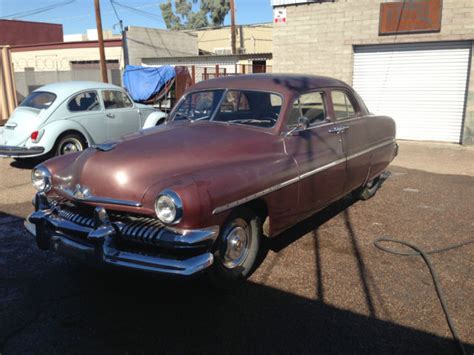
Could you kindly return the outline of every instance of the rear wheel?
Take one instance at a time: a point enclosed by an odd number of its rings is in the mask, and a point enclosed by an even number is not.
[[[260,247],[262,232],[262,222],[259,216],[250,209],[243,207],[234,212],[225,225],[220,234],[215,252],[215,262],[211,271],[211,278],[222,286],[226,286],[226,283],[232,283],[246,279],[254,269]]]
[[[373,197],[381,186],[381,182],[380,177],[377,177],[369,181],[363,186],[355,191],[354,196],[356,198],[362,200],[367,200]]]
[[[68,134],[60,138],[56,144],[55,151],[55,156],[58,156],[76,152],[83,151],[87,147],[87,143],[85,141],[83,137],[78,134],[72,133],[73,134]]]

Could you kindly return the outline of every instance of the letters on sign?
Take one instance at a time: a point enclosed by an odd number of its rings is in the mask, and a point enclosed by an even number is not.
[[[429,32],[440,32],[441,26],[442,0],[407,0],[409,1],[386,3],[382,3],[380,9],[380,18],[379,35],[399,34]]]

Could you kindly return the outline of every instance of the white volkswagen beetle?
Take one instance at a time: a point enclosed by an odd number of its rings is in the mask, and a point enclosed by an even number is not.
[[[83,150],[89,146],[118,138],[128,133],[132,133],[164,122],[166,114],[152,107],[133,102],[127,92],[122,88],[114,85],[97,82],[73,81],[50,84],[37,89],[24,99],[20,106],[16,108],[0,133],[0,154],[16,158],[27,158],[43,156],[55,156]]]

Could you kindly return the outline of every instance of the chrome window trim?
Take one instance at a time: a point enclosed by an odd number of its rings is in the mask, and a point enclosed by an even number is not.
[[[134,207],[141,207],[142,205],[140,202],[124,200],[102,197],[93,196],[92,194],[88,195],[87,197],[81,198],[76,197],[74,191],[70,189],[63,186],[55,187],[55,188],[64,194],[70,199],[74,201],[84,202],[99,203],[127,206]]]
[[[246,197],[238,200],[215,208],[212,212],[213,215],[220,213],[237,206],[241,205],[254,199],[265,195],[280,189],[308,177],[350,160],[375,150],[394,143],[395,141],[393,138],[392,140],[378,144],[374,146],[361,151],[350,156],[346,158],[339,159],[335,161],[300,175],[296,177],[261,191]]]

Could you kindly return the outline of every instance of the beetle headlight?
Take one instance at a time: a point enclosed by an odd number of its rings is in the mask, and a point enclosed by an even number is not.
[[[160,193],[155,202],[155,211],[158,219],[166,224],[175,224],[179,223],[182,218],[183,214],[183,210],[182,203],[181,199],[178,194],[171,190],[165,190]]]
[[[33,169],[32,174],[32,183],[35,189],[40,192],[48,192],[52,189],[51,175],[50,171],[44,166],[40,165]]]

